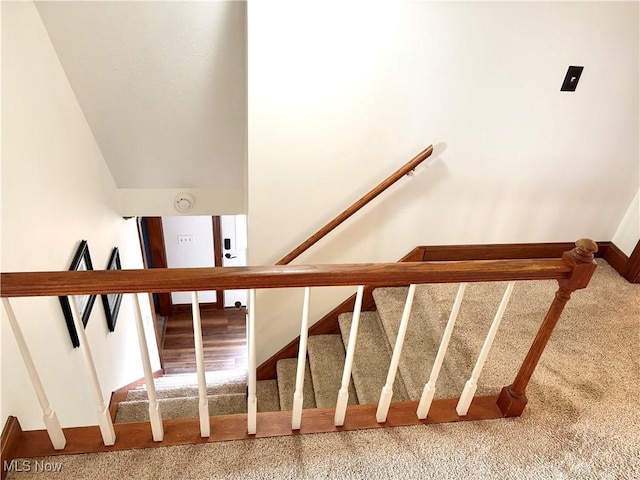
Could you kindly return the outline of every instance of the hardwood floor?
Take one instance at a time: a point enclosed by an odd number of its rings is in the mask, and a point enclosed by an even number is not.
[[[226,308],[225,310],[202,310],[201,318],[206,371],[238,369],[244,369],[247,365],[245,311]],[[182,313],[168,317],[163,349],[164,370],[166,374],[189,373],[196,371],[193,325],[191,313]]]

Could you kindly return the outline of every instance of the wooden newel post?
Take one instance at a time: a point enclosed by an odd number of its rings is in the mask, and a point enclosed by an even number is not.
[[[597,266],[594,260],[594,254],[598,249],[597,243],[589,239],[581,239],[576,242],[576,247],[570,251],[563,254],[562,259],[573,268],[571,274],[567,279],[559,280],[559,288],[551,305],[525,358],[512,384],[503,388],[497,400],[498,406],[505,417],[520,416],[527,403],[525,391],[529,381],[536,367],[550,337],[572,292],[576,290],[586,288]]]

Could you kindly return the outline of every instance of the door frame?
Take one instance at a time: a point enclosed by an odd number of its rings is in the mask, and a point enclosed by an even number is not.
[[[166,250],[164,240],[162,221],[161,217],[142,217],[141,221],[145,221],[147,238],[146,239],[148,243],[150,257],[150,261],[144,268],[167,268]],[[157,300],[157,309],[159,314],[167,317],[172,314],[172,302],[170,293],[155,293]]]
[[[148,295],[151,313],[156,341],[158,354],[160,363],[160,369],[164,369],[163,351],[164,331],[160,331],[154,299],[154,294],[149,291]],[[145,243],[145,238],[148,242],[148,235],[144,235],[144,228],[148,228],[148,224],[143,225],[144,217],[138,217],[136,220],[142,255],[143,265],[145,269],[149,268],[150,260],[147,254],[147,249]],[[167,322],[164,322],[164,328],[166,329]],[[153,252],[152,248],[149,249]]]
[[[221,224],[221,219],[219,215],[212,216],[213,235],[214,259],[214,267],[222,267],[223,250]],[[224,310],[224,290],[216,290],[216,299],[217,309]]]
[[[145,268],[168,268],[162,221],[162,217],[141,217],[140,221],[144,220],[146,227],[147,240],[151,257],[149,263],[145,264]],[[173,305],[171,293],[156,293],[155,296],[157,300],[157,310],[160,315],[168,317],[175,314],[184,313],[191,311],[191,305]],[[218,267],[222,267],[222,242],[221,221],[220,216],[212,216],[214,259],[214,266]],[[220,310],[224,309],[224,290],[216,290],[216,302],[206,303],[200,303],[201,310]]]

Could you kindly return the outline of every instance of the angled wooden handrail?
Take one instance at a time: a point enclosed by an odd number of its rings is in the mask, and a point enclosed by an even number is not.
[[[432,154],[434,145],[430,145],[399,169],[392,174],[370,191],[333,219],[275,264],[278,265],[287,265],[337,227],[351,216],[362,208],[396,182],[415,168]]]
[[[572,270],[571,266],[561,259],[541,259],[537,260],[501,260],[442,262],[372,263],[355,264],[193,268],[86,271],[2,273],[0,277],[2,297],[50,296],[121,293],[201,291],[200,290],[334,286],[351,286],[365,284],[372,286],[396,286],[429,283],[503,281],[544,279],[568,279]]]

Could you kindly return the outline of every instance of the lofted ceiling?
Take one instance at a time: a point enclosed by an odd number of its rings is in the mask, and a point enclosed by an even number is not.
[[[36,6],[71,85],[118,188],[195,188],[244,187],[246,171],[246,3],[234,1],[206,2],[90,2],[75,1],[71,2],[36,2]]]

